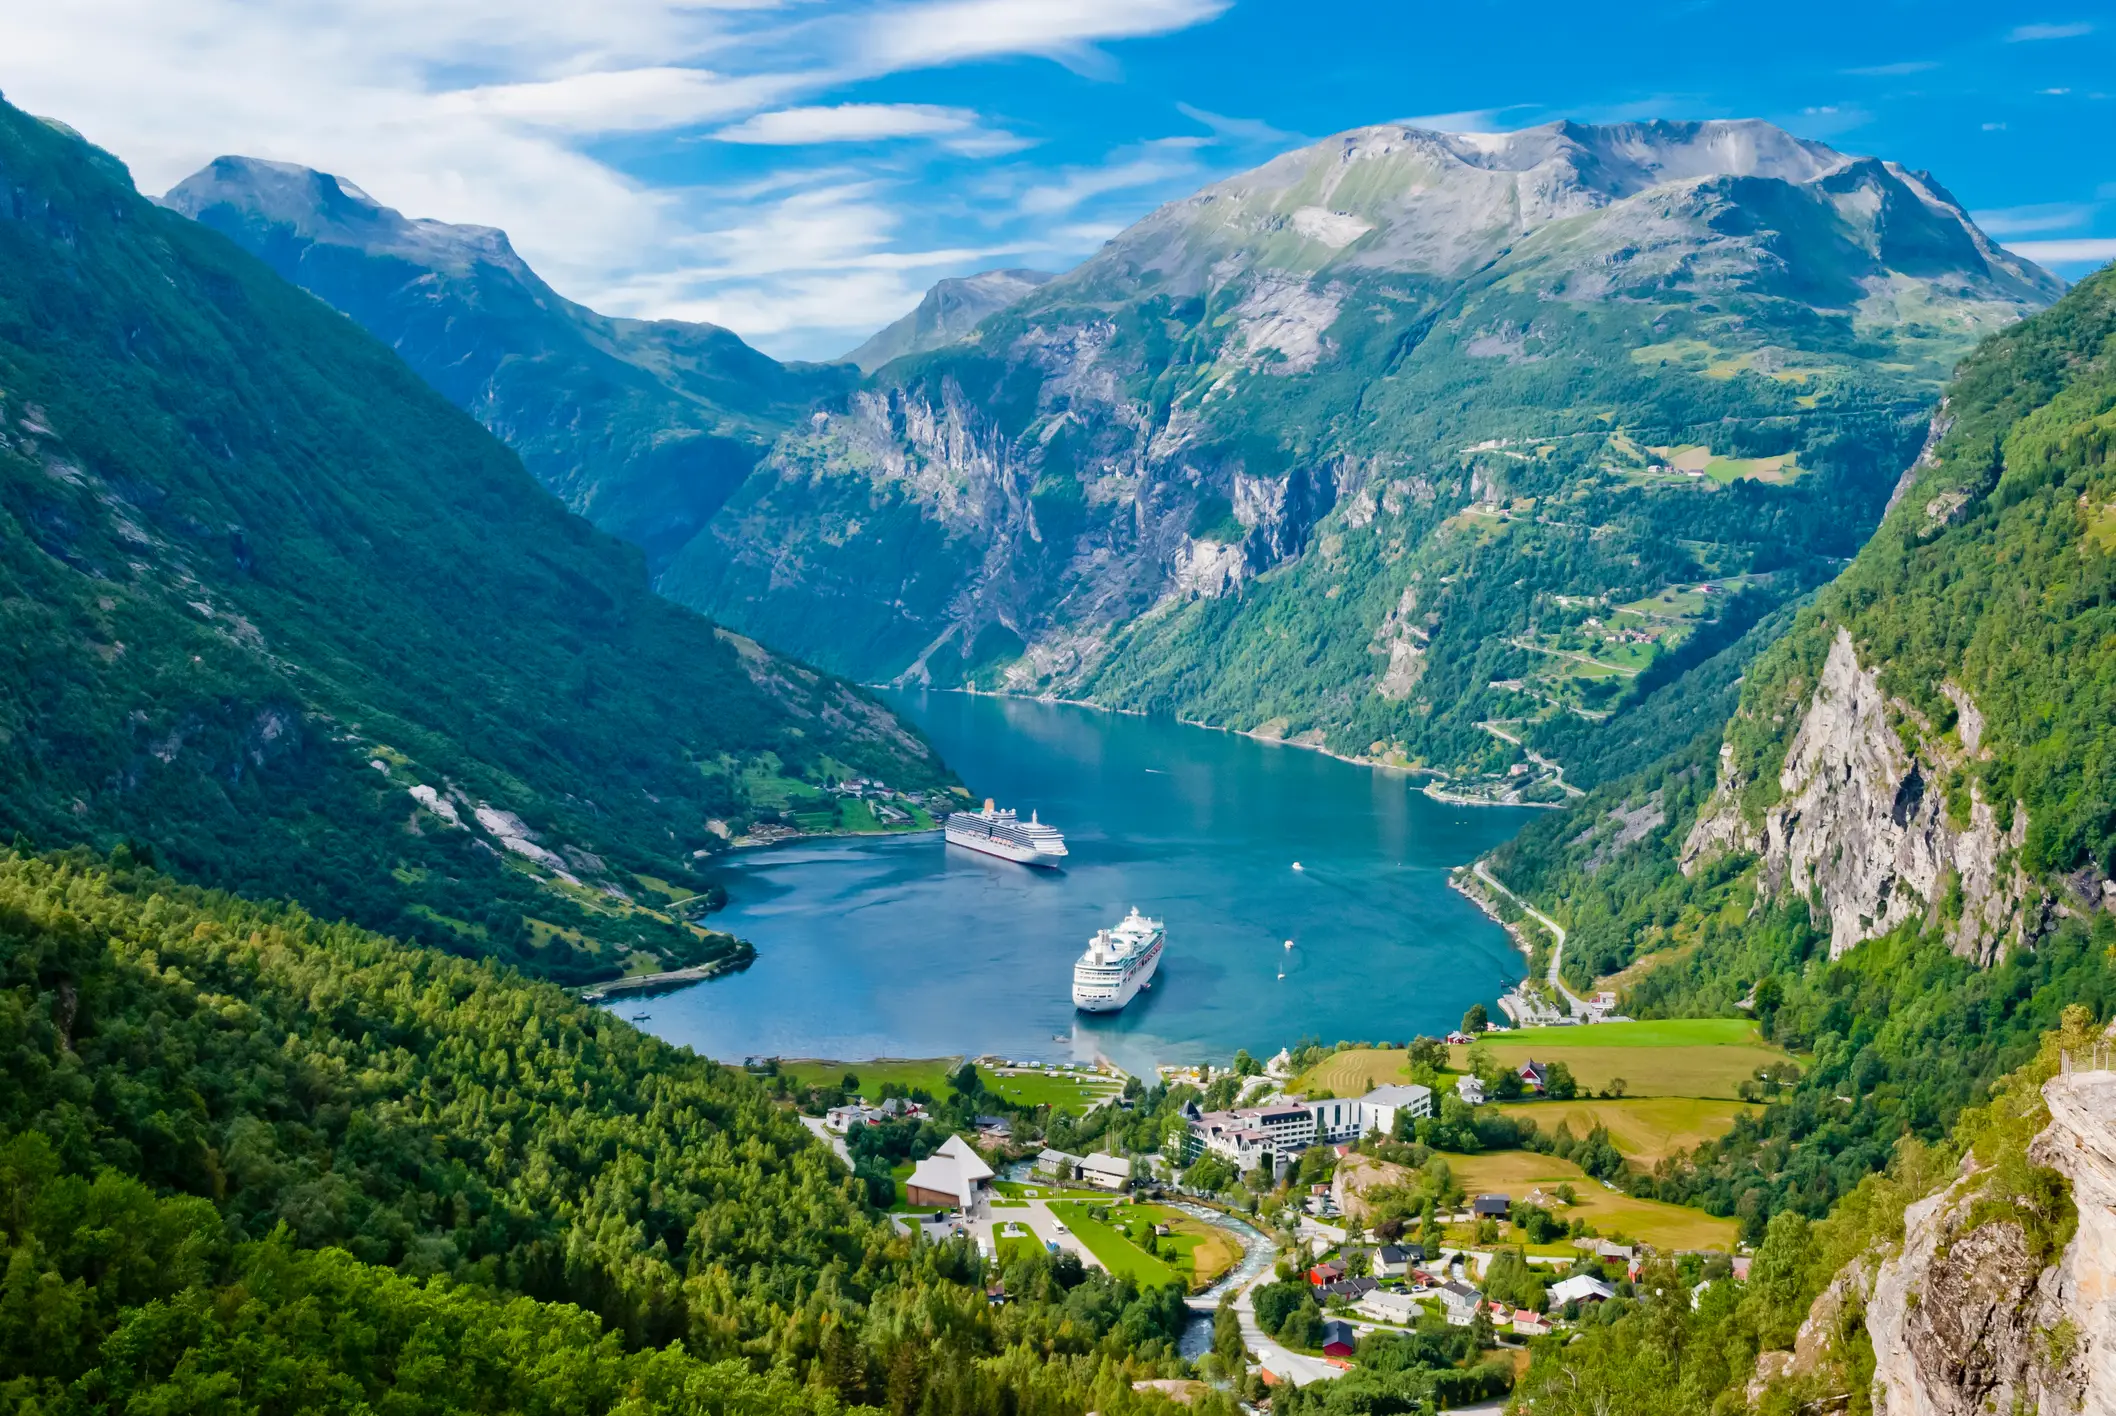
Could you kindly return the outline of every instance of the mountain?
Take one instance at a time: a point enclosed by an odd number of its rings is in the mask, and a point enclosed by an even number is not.
[[[340,178],[294,165],[223,156],[167,192],[162,203],[221,232],[388,344],[435,387],[517,451],[528,469],[569,507],[605,530],[642,547],[656,568],[690,539],[747,475],[775,437],[805,414],[814,401],[844,393],[854,380],[849,368],[780,364],[713,324],[609,318],[559,296],[524,263],[500,230],[405,218]]]
[[[966,338],[987,316],[1017,303],[1055,277],[1050,273],[1025,269],[1006,269],[941,280],[932,287],[913,311],[883,328],[842,358],[869,374],[895,358],[941,348]]]
[[[1732,718],[1643,770],[1616,777],[1570,810],[1535,822],[1493,855],[1488,868],[1566,928],[1562,968],[1575,989],[1612,988],[1635,1016],[1754,1015],[1767,1035],[1807,1060],[1800,1079],[1728,1139],[1656,1174],[1656,1194],[1748,1216],[1755,1234],[1782,1209],[1817,1216],[1907,1134],[1933,1143],[2076,1004],[2103,1021],[2116,1011],[2115,759],[2109,752],[2116,589],[2115,484],[2107,455],[2116,387],[2116,273],[2102,271],[2044,312],[1984,340],[1951,383],[1928,449],[1904,479],[1881,526],[1849,566],[1747,668]]]
[[[282,898],[462,952],[493,953],[559,979],[604,977],[649,964],[736,959],[747,949],[684,918],[713,898],[694,862],[776,803],[792,781],[855,771],[913,789],[949,780],[928,745],[854,688],[762,649],[651,593],[638,553],[564,510],[499,442],[428,387],[387,348],[210,230],[141,199],[120,162],[56,127],[0,105],[0,696],[0,831],[37,843],[121,847],[201,882]]]
[[[1297,151],[1161,209],[953,345],[892,362],[844,404],[793,430],[660,578],[663,592],[850,676],[1066,695],[1325,746],[1348,755],[1443,768],[1486,799],[1560,799],[1567,787],[1527,754],[1589,727],[1622,741],[1628,709],[1738,643],[1765,616],[1824,582],[1857,551],[1919,447],[1942,381],[1974,341],[2057,298],[2060,282],[1993,245],[1930,176],[1798,139],[1760,121],[1549,126],[1510,134],[1446,134],[1398,126],[1363,128]]]

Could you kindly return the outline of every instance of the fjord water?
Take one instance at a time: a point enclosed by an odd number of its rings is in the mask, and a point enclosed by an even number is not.
[[[767,1056],[854,1059],[994,1053],[1042,1059],[1107,1057],[1133,1069],[1161,1061],[1224,1060],[1241,1046],[1263,1054],[1301,1038],[1383,1040],[1444,1031],[1523,971],[1507,936],[1447,885],[1447,873],[1513,834],[1526,812],[1434,803],[1405,774],[1346,764],[1319,753],[1154,718],[1109,714],[1068,705],[943,693],[888,694],[892,707],[922,728],[971,789],[1062,828],[1072,853],[1063,871],[1039,871],[943,844],[939,835],[814,841],[740,853],[718,873],[731,902],[713,923],[756,943],[758,959],[743,973],[617,1008],[656,1034],[721,1059]],[[1069,999],[1071,968],[1091,933],[1135,906],[1167,922],[1166,956],[1152,988],[1114,1017],[1077,1014]]]

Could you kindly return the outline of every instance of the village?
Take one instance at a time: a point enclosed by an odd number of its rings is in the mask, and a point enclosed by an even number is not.
[[[1601,1320],[1604,1304],[1623,1309],[1652,1265],[1656,1283],[1681,1282],[1701,1294],[1716,1282],[1745,1282],[1750,1259],[1733,1223],[1624,1193],[1621,1157],[1600,1129],[1585,1135],[1520,1127],[1505,1114],[1551,1104],[1625,1108],[1622,1078],[1598,1078],[1600,1100],[1564,1058],[1524,1052],[1499,1065],[1491,1054],[1513,1042],[1609,1033],[1610,1024],[1524,1034],[1469,1018],[1481,1029],[1401,1046],[1282,1052],[1265,1063],[1162,1068],[1152,1087],[1107,1065],[1043,1064],[984,1058],[883,1085],[889,1095],[832,1097],[804,1120],[867,1182],[900,1231],[921,1243],[972,1245],[987,1266],[989,1302],[1002,1305],[1040,1264],[1104,1271],[1144,1287],[1178,1284],[1201,1320],[1225,1307],[1235,1316],[1258,1383],[1323,1381],[1359,1367],[1361,1344],[1399,1334],[1455,1332],[1467,1363],[1525,1361],[1527,1341]],[[1381,1080],[1345,1096],[1319,1082],[1394,1070],[1435,1081]],[[911,1135],[929,1143],[889,1149]]]

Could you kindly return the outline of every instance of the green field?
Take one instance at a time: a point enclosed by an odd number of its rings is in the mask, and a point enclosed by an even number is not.
[[[1185,1276],[1174,1267],[1137,1247],[1127,1235],[1111,1225],[1089,1217],[1089,1211],[1100,1206],[1087,1201],[1060,1201],[1051,1204],[1050,1209],[1113,1276],[1130,1278],[1145,1286],[1159,1286],[1172,1282],[1188,1284]]]
[[[938,1098],[949,1095],[947,1077],[962,1065],[962,1056],[927,1059],[884,1059],[856,1062],[809,1059],[782,1060],[781,1071],[801,1086],[837,1084],[848,1072],[858,1076],[861,1093],[875,1099],[882,1084],[895,1082],[909,1091],[921,1091]],[[1118,1083],[1098,1074],[999,1073],[981,1066],[978,1073],[987,1090],[1013,1104],[1033,1106],[1050,1105],[1076,1113],[1121,1090]]]
[[[1400,1049],[1373,1049],[1361,1048],[1335,1052],[1289,1084],[1287,1090],[1293,1094],[1312,1095],[1323,1088],[1336,1097],[1358,1097],[1378,1086],[1406,1081],[1408,1077],[1408,1053]]]
[[[1493,1039],[1534,1045],[1559,1044],[1569,1047],[1601,1047],[1654,1048],[1674,1046],[1722,1046],[1761,1045],[1756,1025],[1751,1020],[1736,1018],[1705,1018],[1701,1019],[1668,1019],[1565,1027],[1520,1029],[1497,1035]]]
[[[1097,1101],[1121,1092],[1121,1084],[1107,1077],[1097,1074],[1060,1073],[1056,1077],[1028,1071],[998,1073],[980,1068],[986,1089],[1012,1103],[1029,1106],[1051,1105],[1065,1111],[1083,1111]]]
[[[1731,1129],[1736,1116],[1756,1110],[1753,1106],[1735,1101],[1681,1097],[1629,1097],[1619,1100],[1590,1100],[1531,1102],[1499,1107],[1504,1115],[1526,1117],[1548,1132],[1565,1123],[1576,1137],[1587,1135],[1598,1125],[1606,1127],[1614,1144],[1624,1156],[1648,1168],[1671,1154],[1723,1136]]]
[[[818,1059],[800,1059],[781,1061],[781,1072],[800,1085],[835,1085],[849,1072],[858,1076],[862,1093],[875,1098],[884,1083],[895,1082],[910,1090],[922,1090],[938,1098],[947,1094],[946,1077],[962,1064],[960,1056],[931,1059],[882,1059],[860,1062],[843,1062]]]
[[[1479,1042],[1501,1066],[1516,1066],[1531,1057],[1543,1062],[1564,1061],[1584,1089],[1600,1091],[1622,1078],[1627,1096],[1737,1099],[1739,1085],[1765,1068],[1793,1061],[1790,1055],[1759,1040],[1753,1023],[1738,1019],[1688,1019],[1524,1030],[1490,1035]],[[1467,1068],[1468,1047],[1451,1048],[1452,1066]]]
[[[1549,1192],[1562,1183],[1570,1183],[1579,1201],[1575,1207],[1557,1206],[1554,1211],[1561,1219],[1583,1218],[1605,1237],[1621,1235],[1667,1250],[1719,1248],[1731,1252],[1740,1233],[1737,1221],[1708,1215],[1700,1210],[1630,1196],[1606,1189],[1571,1162],[1530,1151],[1504,1151],[1470,1155],[1445,1155],[1455,1178],[1470,1195],[1490,1192],[1505,1193],[1518,1202],[1536,1187]],[[1565,1256],[1576,1252],[1567,1242],[1531,1248],[1531,1252]]]

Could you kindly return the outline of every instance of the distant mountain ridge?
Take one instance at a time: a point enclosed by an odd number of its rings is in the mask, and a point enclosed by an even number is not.
[[[667,964],[738,961],[737,941],[695,925],[714,892],[695,865],[752,820],[751,781],[856,772],[906,787],[947,782],[946,770],[919,737],[850,685],[768,652],[651,593],[636,552],[565,511],[524,474],[521,461],[367,334],[214,233],[140,198],[121,163],[55,126],[0,104],[0,111],[0,566],[0,836],[129,852],[201,883],[298,901],[314,911],[572,982]]]
[[[664,591],[852,675],[1072,695],[1473,774],[1521,761],[1484,724],[1532,739],[1553,714],[1594,717],[1622,707],[1643,659],[1673,667],[1709,621],[1724,642],[1856,551],[1918,445],[1942,380],[1976,339],[2057,298],[2061,282],[1991,243],[1937,182],[1893,163],[1842,154],[1760,122],[1552,124],[1514,134],[1445,134],[1392,125],[1358,129],[1293,152],[1151,213],[1079,267],[986,319],[969,339],[889,364],[849,401],[793,431],[662,577]],[[1617,610],[1701,581],[1725,597],[1656,618]]]
[[[848,391],[855,374],[843,367],[780,364],[716,325],[606,317],[556,294],[519,256],[499,229],[403,217],[343,179],[296,165],[224,156],[169,190],[162,204],[215,228],[385,341],[442,393],[517,450],[532,473],[572,509],[646,551],[651,565],[660,566],[710,518],[778,435],[818,401]]]
[[[938,281],[913,311],[885,327],[842,358],[858,366],[863,373],[871,373],[896,358],[940,348],[967,338],[986,317],[1017,303],[1055,277],[1052,273],[1027,269],[1000,269]]]

